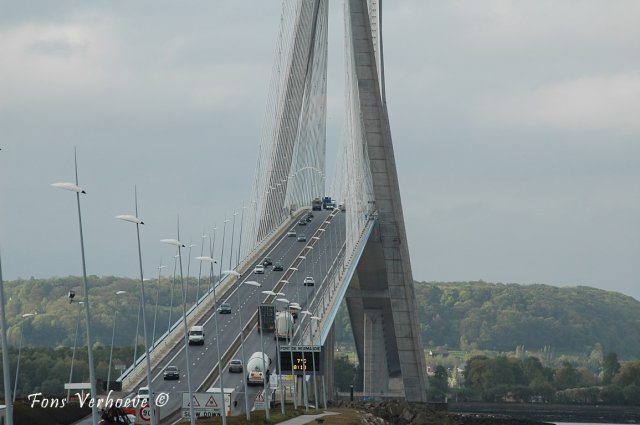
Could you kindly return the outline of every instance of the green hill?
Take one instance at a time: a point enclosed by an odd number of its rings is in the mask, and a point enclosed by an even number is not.
[[[420,322],[425,343],[446,344],[464,349],[474,345],[481,349],[491,349],[501,351],[514,350],[517,345],[523,345],[530,350],[551,346],[557,352],[590,352],[598,342],[607,351],[614,351],[622,357],[635,358],[640,357],[640,302],[631,297],[619,293],[581,286],[560,288],[546,285],[491,284],[483,282],[463,283],[418,283],[416,287],[417,299],[420,306]]]
[[[614,351],[622,358],[640,358],[640,302],[623,294],[583,286],[562,288],[546,285],[495,284],[480,281],[453,283],[416,282],[416,296],[423,342],[427,347],[446,346],[451,350],[476,348],[483,350],[510,351],[521,345],[534,351],[549,345],[555,352],[588,353],[599,343],[605,351]],[[17,346],[22,314],[37,311],[38,315],[24,321],[24,346],[72,346],[78,310],[76,304],[69,304],[67,294],[71,289],[77,293],[76,300],[82,299],[82,280],[78,277],[5,281],[6,313],[10,328],[9,337],[10,343]],[[94,338],[99,344],[107,346],[110,342],[116,290],[124,290],[128,293],[118,300],[117,330],[115,346],[133,345],[138,309],[139,281],[130,278],[89,276]],[[171,288],[171,279],[165,277],[160,281],[159,302],[156,336],[167,330]],[[151,333],[158,281],[154,279],[146,283],[148,328]],[[339,343],[351,339],[347,312],[343,306],[336,320],[336,337]],[[188,299],[193,303],[198,279],[191,277],[188,283]],[[179,282],[175,287],[173,318],[181,314],[181,307],[175,305],[179,292]],[[202,278],[200,292],[207,286],[208,278]],[[85,339],[82,325],[79,344]]]
[[[417,304],[423,342],[426,347],[446,346],[452,350],[460,349],[465,350],[473,349],[503,351],[514,351],[520,344],[531,352],[549,345],[555,352],[588,353],[599,343],[605,351],[614,351],[622,358],[640,358],[640,302],[631,297],[619,293],[581,286],[561,288],[547,285],[492,284],[480,281],[451,283],[415,282]],[[349,337],[348,315],[343,307],[337,323],[337,339],[347,341]]]

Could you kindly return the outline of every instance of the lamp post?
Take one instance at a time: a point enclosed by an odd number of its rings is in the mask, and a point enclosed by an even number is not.
[[[221,360],[219,344],[219,332],[217,314],[218,314],[215,308],[217,304],[216,293],[216,287],[213,291],[214,303],[214,323],[216,338],[216,348],[218,360],[218,365],[222,398],[223,411],[222,418],[223,425],[226,425],[226,397],[224,389],[223,378],[223,367],[221,363]],[[218,263],[211,257],[196,257],[196,259],[210,263],[210,274],[212,280],[213,270],[213,264]]]
[[[5,392],[6,408],[6,417],[8,425],[13,425],[13,403],[8,401],[12,399],[11,395],[10,378],[10,369],[8,351],[7,332],[5,316],[5,311],[4,288],[2,274],[1,256],[0,259],[0,315],[2,354],[3,370],[3,379]]]
[[[191,254],[191,252],[192,248],[196,246],[195,244],[190,244],[187,246],[188,250],[188,254],[187,275],[186,282],[185,295],[184,293],[185,298],[185,302],[186,302],[186,298],[188,291],[190,275]]]
[[[189,402],[190,410],[190,419],[191,425],[195,425],[195,413],[193,404],[193,393],[191,385],[190,368],[191,365],[189,353],[188,336],[188,331],[186,317],[186,302],[184,292],[184,282],[182,272],[181,247],[186,246],[176,239],[164,239],[160,242],[175,246],[178,248],[178,255],[180,266],[180,270],[181,286],[183,294],[183,319],[184,333],[185,349],[186,363],[187,381],[190,404]],[[178,239],[179,237],[179,225],[178,227]]]
[[[242,240],[243,225],[244,219],[244,214],[246,207],[243,203],[242,209],[239,239],[238,247],[237,260],[236,269],[239,265],[240,261],[241,250]]]
[[[312,352],[312,358],[314,374],[314,395],[315,399],[316,409],[318,408],[318,397],[316,380],[317,374],[315,360],[315,352]],[[310,322],[311,342],[312,344],[313,342],[313,334],[314,336],[313,327],[313,322]],[[311,315],[310,319],[314,321],[319,321],[320,319],[319,317],[312,315]],[[312,314],[308,312],[307,312],[307,314]]]
[[[325,382],[324,377],[324,373],[322,377],[323,391],[323,406],[326,411],[327,408],[327,396]],[[320,347],[321,346],[319,329],[318,329],[321,318],[317,316],[311,316],[311,319],[317,322],[316,327],[317,334],[318,340],[318,347]],[[314,372],[316,371],[315,360],[315,356],[313,357],[314,367]],[[321,350],[320,353],[322,352]],[[317,376],[317,371],[316,374]],[[314,383],[315,385],[315,380]]]
[[[244,350],[244,328],[242,318],[242,309],[238,307],[241,339],[241,353],[242,357],[244,378],[243,381],[244,391],[245,407],[245,411],[247,422],[251,421],[250,420],[250,414],[248,402],[248,392],[246,374],[246,358]],[[256,287],[262,287],[262,285],[255,281],[245,281],[244,284]],[[239,286],[237,292],[238,302],[237,306],[241,305],[240,304]],[[242,285],[242,283],[239,284]]]
[[[230,253],[229,262],[229,269],[232,269],[232,262],[234,250],[233,249],[234,240],[235,232],[235,225],[236,217],[238,214],[234,209],[233,218],[232,228],[231,243]]]
[[[13,397],[12,401],[15,403],[16,396],[17,390],[17,385],[19,373],[20,362],[21,354],[21,350],[23,343],[23,328],[25,320],[30,317],[35,316],[35,313],[26,313],[22,315],[23,320],[21,321],[20,328],[20,335],[19,350],[17,359],[16,372],[15,380],[14,384]]]
[[[137,189],[135,192],[135,216],[125,215],[116,216],[119,219],[134,223],[136,226],[136,230],[138,254],[139,261],[140,281],[140,293],[142,309],[143,332],[145,344],[145,354],[147,377],[147,385],[149,389],[149,403],[151,424],[156,425],[157,421],[155,407],[155,398],[152,386],[150,355],[149,343],[147,331],[146,308],[143,271],[141,251],[140,235],[139,226],[144,223],[138,218]],[[158,286],[160,282],[160,275],[158,281]],[[161,270],[162,266],[158,268]],[[155,325],[155,318],[154,320],[154,327]]]
[[[199,300],[199,290],[202,274],[202,262],[200,262],[199,265],[199,271],[197,285],[196,296],[194,304],[198,306]],[[201,239],[202,239],[201,244],[201,249],[200,256],[202,257],[204,254],[204,243],[206,238],[208,238],[208,235],[204,234],[202,234]]]
[[[266,371],[266,367],[264,347],[263,334],[263,329],[260,311],[258,315],[259,321],[260,336],[261,350],[261,354],[263,369],[262,367],[263,375],[263,392],[265,407],[265,416],[267,421],[271,420],[270,419],[270,410],[269,389],[267,384]],[[264,293],[266,291],[261,291]]]
[[[112,358],[114,341],[115,333],[115,328],[117,313],[117,296],[128,293],[122,290],[116,292],[115,295],[114,312],[113,317],[112,334],[110,352],[108,367],[107,386],[107,393],[110,388],[110,380],[111,372]]]
[[[81,307],[79,307],[85,303],[81,301],[77,304],[79,305],[78,312],[76,319],[76,328],[75,332],[74,343],[71,362],[69,378],[69,383],[72,383],[73,375],[73,370],[76,350],[78,335],[80,320]],[[70,396],[70,389],[68,389],[67,398],[67,402],[69,402]]]
[[[160,261],[160,265],[158,268],[158,279],[156,291],[156,299],[154,313],[153,331],[152,334],[152,345],[155,346],[156,323],[159,300],[160,285],[161,279],[161,270],[167,266],[162,266],[162,261]]]
[[[170,294],[170,301],[169,318],[167,330],[167,335],[168,335],[171,329],[171,322],[173,306],[174,291],[176,276],[176,272],[178,260],[179,257],[180,259],[180,253],[179,253],[174,256],[174,266],[173,277],[171,285]]]
[[[90,385],[91,397],[97,397],[95,372],[92,348],[91,320],[90,311],[90,307],[88,294],[89,290],[87,278],[82,224],[80,202],[80,194],[87,194],[84,190],[78,186],[77,159],[74,151],[75,177],[76,183],[55,183],[51,186],[74,192],[76,195],[80,240],[83,277],[86,329],[87,337],[88,357],[90,381]],[[91,407],[92,413],[92,421],[93,425],[98,425],[99,417],[97,403],[92,403]]]
[[[221,254],[219,266],[219,268],[218,285],[221,281],[222,277],[222,266],[224,258],[224,249],[226,233],[226,225],[230,220],[226,219],[226,216],[225,219],[223,223],[223,236]],[[215,288],[214,290],[214,296],[215,294]]]
[[[284,388],[282,380],[282,374],[280,354],[279,335],[276,335],[276,349],[278,361],[278,366],[280,377],[279,382],[280,380],[281,404],[281,412],[284,416],[285,412],[284,405]],[[286,313],[290,311],[289,307],[291,302],[285,298],[277,298],[276,301],[282,302],[287,304],[287,310],[283,315],[287,321],[287,326],[286,333],[288,339],[290,332],[289,326],[290,322],[287,317]],[[277,321],[276,323],[276,332],[277,330]]]

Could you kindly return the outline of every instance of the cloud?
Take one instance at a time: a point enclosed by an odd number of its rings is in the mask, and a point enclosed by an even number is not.
[[[637,113],[640,109],[640,72],[599,77],[585,77],[520,92],[487,97],[476,105],[476,115],[479,120],[499,125],[514,126],[544,126],[554,128],[583,129],[640,129]]]

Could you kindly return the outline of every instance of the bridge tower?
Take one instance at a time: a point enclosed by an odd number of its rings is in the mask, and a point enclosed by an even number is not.
[[[347,40],[347,86],[351,88],[347,125],[352,146],[347,148],[345,159],[352,162],[355,155],[362,164],[360,172],[367,178],[350,178],[351,182],[345,182],[347,204],[347,244],[358,237],[352,233],[363,228],[363,221],[375,219],[374,229],[366,244],[348,288],[346,298],[360,364],[364,366],[364,393],[373,396],[402,389],[408,401],[426,401],[426,390],[424,358],[419,329],[412,272],[385,96],[380,0],[346,0]]]
[[[365,394],[374,396],[389,393],[402,394],[410,401],[426,401],[425,367],[417,316],[413,280],[385,95],[380,0],[345,0],[346,115],[345,122],[345,138],[331,194],[345,204],[346,239],[344,249],[346,260],[362,246],[365,229],[373,228],[358,258],[355,272],[343,284],[360,364],[364,366]],[[325,179],[327,30],[328,0],[284,0],[274,68],[256,170],[253,198],[255,205],[248,247],[266,238],[297,208],[310,205],[311,200],[324,194]],[[333,331],[324,339],[326,356],[332,356]],[[327,376],[328,388],[332,388],[333,376]],[[324,365],[333,365],[332,358],[327,358]]]

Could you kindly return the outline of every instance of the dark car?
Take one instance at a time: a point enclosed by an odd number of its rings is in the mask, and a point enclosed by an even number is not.
[[[222,303],[218,309],[218,312],[221,314],[231,314],[232,310],[232,308],[230,304],[228,303]]]
[[[263,260],[262,264],[264,267],[271,266],[273,263],[272,259],[269,257],[265,257]]]
[[[305,217],[306,222],[310,222],[312,221],[312,217],[310,216],[306,216],[306,219]]]
[[[306,242],[306,240],[307,240],[305,235],[301,234],[297,236],[297,241],[300,242]]]
[[[238,359],[232,359],[229,363],[229,367],[228,369],[230,373],[242,373],[243,371],[243,365],[242,360]]]
[[[298,225],[306,225],[307,223],[306,219],[303,218],[298,221]]]
[[[283,264],[279,262],[275,262],[273,267],[273,271],[283,271]]]
[[[163,373],[164,377],[164,380],[174,379],[178,379],[180,378],[180,374],[178,368],[175,366],[171,365],[166,367]]]

